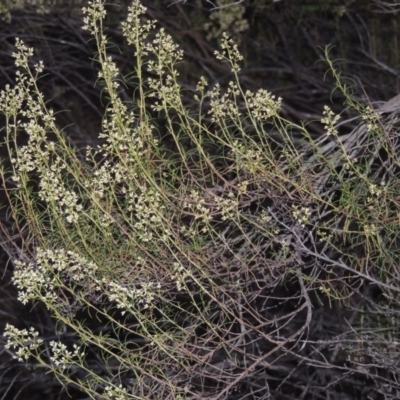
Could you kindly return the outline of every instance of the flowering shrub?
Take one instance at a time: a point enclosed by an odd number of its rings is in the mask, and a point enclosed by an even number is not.
[[[358,308],[364,287],[375,284],[387,299],[387,304],[375,304],[389,316],[397,310],[393,295],[399,291],[398,250],[392,247],[399,223],[397,143],[395,133],[387,130],[374,109],[360,110],[365,123],[346,138],[338,136],[339,117],[326,106],[321,122],[327,132],[315,143],[303,125],[294,127],[305,139],[303,147],[296,147],[288,134],[294,125],[280,116],[281,99],[264,89],[253,92],[243,89],[239,77],[241,56],[235,43],[224,34],[217,59],[230,65],[233,80],[225,90],[217,84],[212,86],[201,76],[193,95],[198,107],[195,111],[184,105],[178,69],[184,55],[165,31],[146,17],[145,8],[134,0],[122,28],[126,40],[135,48],[137,88],[132,103],[122,101],[123,78],[107,49],[111,45],[102,24],[107,11],[102,0],[94,0],[84,10],[84,27],[96,40],[100,81],[108,98],[100,136],[106,142],[97,148],[88,148],[83,163],[69,146],[37,85],[44,66],[29,64],[34,51],[17,38],[15,58],[18,69],[15,88],[7,86],[0,94],[0,112],[6,116],[6,143],[12,162],[12,171],[2,170],[2,179],[8,183],[12,204],[10,212],[16,227],[29,226],[28,240],[13,254],[14,280],[22,303],[43,302],[59,324],[74,333],[75,341],[71,348],[61,340],[46,341],[35,331],[19,330],[9,324],[6,329],[7,345],[19,360],[36,359],[38,364],[52,371],[63,384],[78,387],[92,399],[227,399],[245,392],[256,398],[267,398],[280,388],[270,386],[269,372],[288,376],[294,361],[313,367],[339,365],[347,374],[355,370],[362,354],[368,354],[368,341],[361,336],[378,322],[353,318],[353,325],[366,328],[360,334],[354,329],[341,339],[343,355],[323,358],[339,333],[333,326],[331,336],[319,342],[317,356],[302,357],[302,349],[314,346],[316,308],[321,306]],[[158,113],[165,116],[165,129],[176,150],[170,157],[151,116]],[[79,316],[86,312],[106,321],[99,332],[89,329]],[[265,131],[265,123],[273,124],[281,139],[274,142]],[[378,324],[390,333],[394,326],[389,317]],[[20,130],[28,135],[27,144],[19,144]],[[288,361],[284,368],[274,367],[280,359]]]

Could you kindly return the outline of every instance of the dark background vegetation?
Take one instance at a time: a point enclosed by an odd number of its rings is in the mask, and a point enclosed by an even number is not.
[[[349,0],[282,0],[276,3],[269,0],[244,0],[241,4],[245,9],[243,17],[249,27],[239,33],[233,24],[227,27],[228,33],[235,38],[244,57],[243,67],[240,73],[243,86],[249,89],[264,88],[283,98],[283,115],[294,122],[305,121],[314,138],[322,134],[321,118],[324,105],[329,104],[333,110],[351,118],[352,114],[343,109],[343,95],[336,91],[324,57],[324,46],[331,46],[330,55],[351,86],[354,98],[365,103],[384,102],[400,92],[400,22],[397,1]],[[13,11],[11,21],[0,21],[0,87],[14,83],[15,68],[11,54],[14,50],[15,37],[19,37],[35,49],[35,57],[46,65],[45,75],[40,82],[41,89],[55,111],[59,111],[56,119],[78,151],[88,145],[96,145],[105,105],[101,97],[101,87],[96,86],[97,66],[93,60],[94,44],[86,33],[81,30],[81,14],[78,6],[70,2],[59,2],[44,15],[36,13],[35,6]],[[228,7],[223,10],[215,10],[211,2],[204,0],[189,0],[185,2],[162,0],[143,0],[149,16],[166,29],[185,52],[185,61],[180,67],[182,87],[193,88],[201,74],[206,76],[210,84],[227,84],[232,78],[228,67],[216,61],[213,52],[218,48],[219,37],[207,39],[208,29],[204,28],[215,12],[230,12]],[[391,375],[382,379],[365,366],[352,371],[333,368],[321,370],[316,361],[311,367],[298,369],[292,374],[287,372],[299,362],[299,358],[286,357],[281,364],[277,363],[267,379],[276,399],[378,399],[395,398],[382,388],[386,381],[389,385],[399,380],[398,366],[390,363],[391,357],[382,362]],[[12,360],[4,346],[5,339],[0,336],[0,399],[46,399],[87,398],[72,388],[67,392],[62,390],[62,386],[42,369],[35,369]],[[10,283],[12,271],[8,266],[8,256],[5,251],[1,254],[0,309],[0,333],[8,322],[22,329],[34,326],[47,340],[56,339],[57,333],[55,323],[40,305],[23,307],[16,299],[16,291]],[[318,352],[319,340],[337,337],[350,328],[346,323],[357,317],[357,308],[345,307],[335,303],[324,305],[314,311],[309,343],[302,352],[304,364]],[[133,50],[124,43],[119,25],[124,18],[128,2],[114,1],[109,7],[106,25],[115,46],[110,51],[125,76],[134,70]],[[333,364],[343,364],[340,347],[332,343],[332,351],[328,349]],[[126,100],[134,99],[134,79],[125,93]],[[87,323],[95,329],[101,328],[98,321],[87,318]],[[350,122],[342,127],[342,135],[347,133],[355,126]],[[0,216],[5,225],[9,223],[4,207]],[[7,206],[7,199],[3,190],[0,196],[2,206]],[[189,96],[186,104],[192,105]],[[3,233],[2,242],[7,240]]]

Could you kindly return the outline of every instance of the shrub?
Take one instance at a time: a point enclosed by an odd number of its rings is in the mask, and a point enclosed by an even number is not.
[[[242,88],[239,77],[241,57],[234,42],[225,35],[217,59],[230,65],[233,79],[225,90],[201,77],[193,95],[198,107],[195,111],[184,104],[178,69],[184,56],[166,32],[146,17],[145,10],[138,0],[133,1],[122,29],[127,41],[135,48],[137,89],[131,103],[121,101],[124,79],[107,50],[110,44],[102,24],[106,12],[103,1],[95,0],[84,11],[84,26],[98,44],[99,81],[108,98],[100,136],[105,143],[95,149],[87,147],[86,160],[81,160],[65,139],[37,85],[44,65],[29,65],[33,50],[16,39],[16,87],[7,86],[0,94],[0,111],[6,116],[6,145],[12,162],[11,170],[1,168],[10,198],[13,231],[22,233],[22,245],[5,247],[13,258],[15,284],[23,304],[43,302],[58,324],[59,340],[48,340],[35,331],[6,326],[7,345],[18,358],[50,370],[66,387],[78,388],[92,399],[278,398],[278,394],[317,396],[328,389],[340,396],[340,382],[349,374],[363,374],[378,384],[369,387],[388,396],[398,396],[395,359],[386,353],[395,333],[399,286],[397,237],[399,224],[398,137],[393,116],[356,104],[330,62],[338,86],[345,94],[349,105],[360,112],[362,124],[345,138],[339,135],[340,118],[326,106],[322,122],[327,133],[314,142],[304,126],[291,124],[279,114],[281,100],[262,88],[255,93]],[[156,127],[152,116],[163,115],[165,127]],[[361,394],[365,383],[361,380],[351,389]],[[292,131],[302,138],[300,146],[293,143]],[[88,323],[91,317],[97,319],[98,330]],[[21,144],[21,132],[28,134],[27,143]],[[344,317],[331,317],[332,308]],[[318,328],[323,317],[325,329]],[[384,367],[390,362],[393,373]],[[299,373],[302,364],[307,372]],[[274,137],[267,133],[273,127]]]

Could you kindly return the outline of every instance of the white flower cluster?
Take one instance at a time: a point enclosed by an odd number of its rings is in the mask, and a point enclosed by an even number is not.
[[[155,37],[151,42],[146,45],[146,49],[157,57],[156,61],[150,59],[147,66],[149,71],[154,72],[160,77],[163,76],[166,71],[172,71],[175,65],[183,59],[183,51],[179,47],[174,41],[170,35],[166,34],[163,28],[158,32],[156,33]]]
[[[268,234],[273,236],[273,237],[279,234],[280,230],[277,226],[276,222],[269,213],[265,210],[261,210],[261,211],[257,216],[255,219],[257,222],[258,227],[257,227],[259,232],[263,234],[268,233]]]
[[[141,17],[146,13],[146,8],[137,0],[132,2],[131,6],[128,9],[128,15],[126,21],[121,24],[124,37],[127,39],[128,44],[135,46],[135,56],[139,57],[147,54],[146,47],[147,49],[147,38],[150,32],[155,26],[155,21],[151,20],[143,21]]]
[[[40,348],[44,341],[38,337],[39,333],[32,327],[28,330],[25,329],[21,330],[9,324],[6,324],[4,335],[7,339],[6,348],[11,350],[15,354],[13,358],[17,358],[19,362],[27,361],[30,356],[37,356],[36,351]],[[52,354],[49,358],[55,366],[64,369],[70,364],[80,362],[82,362],[85,354],[76,343],[73,346],[74,351],[68,351],[67,347],[65,344],[51,340],[50,345]]]
[[[18,38],[16,38],[16,47],[19,51],[11,55],[16,59],[15,64],[17,67],[21,67],[25,69],[29,68],[28,62],[29,58],[33,56],[33,48],[28,48],[23,42],[23,41]]]
[[[13,54],[17,66],[23,68],[25,72],[17,71],[17,85],[13,90],[8,86],[1,92],[0,97],[1,102],[0,111],[5,114],[7,118],[14,117],[19,114],[28,118],[28,122],[15,121],[29,136],[28,144],[17,149],[11,160],[13,164],[14,172],[13,180],[17,183],[18,187],[26,183],[26,174],[33,171],[37,170],[40,176],[40,189],[39,194],[40,198],[48,203],[54,202],[60,213],[64,215],[68,223],[72,223],[78,220],[82,206],[78,204],[78,197],[74,192],[66,188],[60,179],[62,170],[66,168],[62,166],[62,160],[58,157],[52,157],[55,153],[55,145],[47,140],[47,132],[56,130],[54,123],[54,112],[46,108],[42,94],[37,90],[36,83],[37,75],[43,71],[43,62],[35,65],[36,77],[32,73],[29,66],[29,59],[33,54],[33,49],[27,47],[18,37],[15,44],[19,52]],[[12,124],[13,129],[17,130],[17,126]]]
[[[282,98],[276,99],[276,96],[264,89],[260,89],[255,93],[250,91],[246,91],[246,98],[247,104],[249,108],[250,113],[257,122],[265,122],[272,117],[277,116],[281,108],[282,104]]]
[[[162,215],[165,208],[161,194],[157,189],[143,185],[138,187],[136,191],[130,191],[127,195],[127,200],[128,206],[126,211],[131,213],[132,217],[132,222],[131,226],[139,239],[140,240],[146,243],[154,239],[154,232],[160,229],[163,230],[163,220]]]
[[[244,169],[244,172],[248,172],[254,175],[258,170],[262,170],[262,162],[265,158],[265,156],[261,150],[257,148],[252,148],[238,141],[234,141],[232,145],[231,153],[235,159],[234,161],[238,168]]]
[[[59,210],[60,213],[64,215],[67,222],[70,223],[74,223],[78,222],[83,206],[78,204],[79,200],[77,194],[70,190],[66,189],[60,179],[62,173],[60,167],[53,165],[52,169],[47,170],[43,170],[40,182],[40,186],[39,197],[48,203],[54,203]]]
[[[375,131],[379,128],[379,122],[375,111],[372,107],[368,106],[363,111],[361,114],[361,117],[365,122],[367,125],[368,132]]]
[[[364,225],[364,232],[366,236],[370,236],[375,235],[378,233],[378,229],[376,225],[374,224],[368,224]]]
[[[173,264],[173,268],[174,272],[171,276],[172,278],[176,280],[177,289],[178,291],[182,291],[186,286],[186,281],[191,275],[190,271],[185,268],[180,262],[174,262]]]
[[[81,361],[85,355],[85,353],[81,351],[80,347],[76,344],[73,345],[73,351],[69,351],[66,345],[60,342],[52,341],[50,343],[52,354],[50,358],[54,365],[63,369],[68,368],[68,365],[77,363],[78,360]]]
[[[27,360],[33,351],[37,350],[41,345],[44,341],[38,337],[39,333],[32,327],[28,330],[25,329],[21,330],[7,323],[5,329],[4,333],[4,337],[8,338],[7,341],[6,348],[12,350],[15,354],[14,358],[16,358],[20,361]]]
[[[375,211],[380,208],[381,208],[381,204],[379,204],[387,194],[387,187],[384,180],[382,180],[380,184],[381,185],[379,185],[372,183],[368,183],[368,190],[370,194],[366,199],[365,206],[370,210],[375,210]]]
[[[178,109],[181,108],[181,88],[172,75],[168,75],[163,79],[156,79],[148,78],[149,87],[152,89],[152,93],[149,94],[149,97],[156,97],[161,101],[155,101],[153,105],[151,106],[153,110],[159,112],[164,110],[172,106]]]
[[[122,385],[114,386],[109,385],[105,387],[105,391],[102,395],[102,399],[107,400],[126,400],[128,397],[128,392]]]
[[[24,95],[21,87],[17,85],[13,89],[7,84],[4,89],[0,91],[0,109],[3,114],[7,116],[10,116],[14,114],[16,110],[20,110],[24,101]],[[15,128],[13,124],[12,126],[9,126],[10,129]]]
[[[228,62],[231,66],[232,72],[237,73],[241,70],[240,69],[239,62],[243,60],[243,56],[239,52],[237,44],[233,40],[229,38],[225,31],[222,36],[221,47],[222,51],[215,51],[216,58],[219,60]]]
[[[307,207],[303,207],[299,208],[298,206],[293,206],[293,210],[292,214],[296,220],[297,220],[301,227],[305,228],[305,224],[309,223],[309,219],[311,215],[311,210]]]
[[[198,190],[193,189],[190,193],[187,200],[183,202],[183,208],[187,209],[194,214],[195,220],[199,220],[206,225],[210,222],[212,218],[211,215],[209,206],[205,205],[206,201],[204,197],[200,193]]]
[[[91,280],[95,282],[95,274],[97,267],[93,262],[89,262],[78,254],[71,251],[66,251],[62,249],[54,251],[37,248],[36,263],[24,263],[18,260],[15,260],[16,269],[12,280],[19,290],[18,299],[24,304],[31,300],[40,300],[48,305],[56,303],[58,299],[58,295],[57,290],[64,285],[66,280],[72,281],[82,285],[87,283]]]
[[[343,168],[347,171],[350,176],[353,176],[355,173],[356,169],[356,165],[358,161],[358,159],[356,158],[351,158],[346,154],[345,154],[341,156],[345,161],[344,160]]]
[[[84,15],[86,15],[83,20],[84,24],[82,29],[88,31],[93,35],[97,35],[100,31],[98,25],[98,21],[104,19],[106,15],[106,13],[103,2],[95,1],[89,1],[88,4],[89,7],[84,7],[82,10]]]
[[[112,154],[116,154],[120,157],[121,161],[125,162],[125,167],[127,173],[128,171],[127,166],[129,162],[134,164],[143,153],[144,144],[144,140],[140,133],[144,132],[138,127],[134,126],[135,117],[133,112],[128,112],[127,106],[122,101],[119,97],[114,96],[113,105],[106,110],[106,116],[103,121],[103,131],[99,136],[99,138],[105,138],[107,143],[101,146],[101,149],[105,156]]]
[[[110,301],[116,302],[118,308],[124,310],[120,313],[124,315],[128,309],[133,313],[133,310],[138,307],[142,309],[147,309],[153,305],[156,293],[155,290],[161,289],[161,283],[156,284],[151,282],[142,282],[140,288],[129,288],[121,285],[115,282],[109,282],[107,284],[109,292],[108,296]]]
[[[321,242],[328,242],[333,238],[333,234],[332,233],[328,234],[327,232],[320,230],[319,229],[318,234],[319,238]]]
[[[200,79],[197,84],[196,89],[197,92],[203,93],[205,89],[208,85],[208,82],[204,76],[201,76]]]
[[[272,217],[264,210],[262,210],[259,216],[259,220],[264,224],[266,224],[272,222]]]
[[[323,114],[325,117],[321,119],[321,123],[324,124],[324,129],[325,129],[328,136],[332,135],[337,136],[338,132],[336,126],[336,125],[340,118],[340,115],[335,115],[334,113],[329,106],[324,106],[324,109]]]
[[[237,198],[235,196],[233,192],[229,192],[227,198],[220,197],[216,196],[215,201],[217,205],[217,209],[221,212],[222,216],[222,220],[234,219],[235,217],[238,213],[239,202]]]
[[[108,82],[112,81],[113,83],[113,87],[115,90],[119,88],[120,84],[114,80],[118,77],[118,76],[120,72],[116,64],[113,60],[111,56],[109,56],[103,61],[102,65],[102,69],[98,74],[98,79],[102,79],[106,82]]]
[[[369,186],[369,190],[371,194],[377,197],[379,197],[383,194],[382,193],[386,191],[385,183],[383,180],[381,183],[381,187],[378,187],[378,185],[370,183]]]
[[[240,91],[237,83],[233,82],[229,82],[229,85],[227,90],[222,96],[220,92],[221,89],[219,84],[216,84],[214,88],[206,94],[210,97],[210,109],[208,112],[211,116],[212,121],[220,123],[225,124],[227,119],[237,120],[241,114],[238,107],[237,98],[240,94]]]

